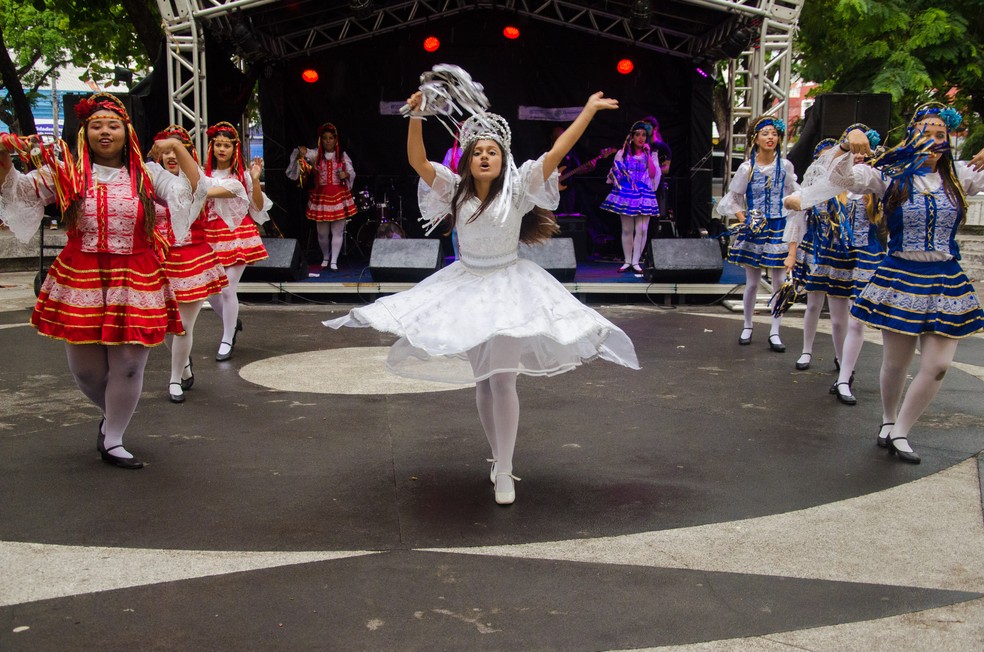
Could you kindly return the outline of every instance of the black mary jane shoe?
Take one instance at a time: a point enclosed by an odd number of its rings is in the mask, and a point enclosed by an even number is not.
[[[834,395],[840,394],[837,388],[838,383],[836,379],[829,389],[829,394]],[[851,389],[853,389],[853,384],[855,377],[854,371],[851,376],[847,384],[848,384]]]
[[[233,351],[234,347],[234,342],[230,343],[223,341],[219,344],[221,349],[221,344],[225,344],[229,346],[229,351],[224,354],[219,353],[215,356],[215,360],[220,362],[229,360],[232,356]]]
[[[778,334],[770,334],[769,338],[769,346],[772,351],[777,352],[786,352],[786,346],[782,343],[780,338]]]
[[[189,370],[190,376],[188,379],[182,378],[180,381],[181,390],[186,391],[192,388],[194,384],[194,375],[193,370],[192,363],[193,362],[189,361],[185,368]]]
[[[109,451],[119,448],[124,448],[121,444],[100,451],[102,460],[116,467],[126,469],[138,469],[143,468],[144,463],[134,458],[125,458],[112,455]]]
[[[751,328],[743,328],[738,341],[739,345],[747,345],[751,344],[753,331]],[[747,331],[748,333],[747,337],[743,334]]]
[[[900,450],[894,443],[896,441],[908,439],[905,437],[897,437],[893,438],[890,434],[887,438],[888,448],[890,452],[898,456],[903,461],[915,464],[921,463],[921,458],[917,453],[913,452]]]
[[[851,387],[848,382],[839,382],[834,385],[836,393],[837,399],[843,404],[852,406],[857,404],[857,398],[853,395]]]
[[[183,393],[177,394],[171,391],[171,387],[174,386],[182,387],[182,383],[178,382],[170,382],[168,388],[169,400],[173,403],[182,403],[185,401],[185,397]]]
[[[880,425],[878,434],[876,436],[876,443],[878,447],[885,448],[889,447],[888,441],[891,431],[887,432],[885,437],[880,436],[882,429],[886,426],[890,426],[895,425],[894,422],[887,422]]]
[[[800,362],[800,360],[797,360],[794,367],[798,370],[806,370],[810,367],[812,360],[812,353],[803,353],[800,357],[801,359],[805,357],[808,359],[804,362]]]

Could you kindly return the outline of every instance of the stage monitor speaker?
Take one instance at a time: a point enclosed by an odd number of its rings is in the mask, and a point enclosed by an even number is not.
[[[540,244],[534,245],[520,243],[519,250],[519,257],[529,260],[539,265],[559,281],[564,282],[572,282],[576,276],[577,266],[574,243],[572,238],[554,237]]]
[[[869,93],[829,93],[817,97],[820,109],[821,138],[838,138],[846,127],[856,123],[863,123],[878,132],[884,142],[890,127],[892,96],[886,93],[873,94]]]
[[[269,258],[246,266],[242,277],[242,281],[261,281],[274,282],[297,281],[308,278],[308,272],[307,263],[298,240],[290,238],[272,238],[262,237],[262,241]]]
[[[388,239],[374,239],[370,257],[370,268],[372,279],[376,282],[419,282],[441,267],[443,260],[441,249],[441,242],[439,238],[411,239],[400,238]]]
[[[723,272],[723,262],[720,244],[716,239],[704,238],[686,238],[682,239],[651,239],[649,252],[652,265],[643,270],[646,280],[653,282],[699,283],[717,283]]]
[[[588,252],[588,242],[586,226],[586,220],[583,215],[575,213],[568,214],[556,214],[555,216],[560,231],[557,237],[567,237],[571,238],[573,242],[576,260],[579,262],[583,262],[587,260]]]

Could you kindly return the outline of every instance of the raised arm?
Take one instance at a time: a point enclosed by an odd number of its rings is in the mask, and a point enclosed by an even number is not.
[[[437,174],[432,163],[428,160],[422,136],[422,119],[411,114],[409,121],[407,147],[408,160],[411,166],[415,171],[428,186],[432,186]],[[406,101],[413,111],[419,109],[422,100],[423,93],[417,91]]]
[[[545,154],[543,162],[543,173],[545,182],[555,170],[584,132],[598,110],[618,109],[618,100],[613,98],[605,98],[603,92],[599,91],[590,96],[585,106],[577,117],[570,125],[557,139],[549,151]]]
[[[150,156],[155,160],[159,161],[164,153],[172,153],[176,156],[179,167],[189,181],[193,192],[197,187],[200,177],[200,168],[184,145],[178,140],[174,138],[166,138],[155,142],[150,151]]]

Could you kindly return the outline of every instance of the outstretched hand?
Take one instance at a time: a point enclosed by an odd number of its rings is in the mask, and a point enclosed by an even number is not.
[[[252,159],[250,167],[250,174],[254,181],[259,180],[260,177],[263,170],[263,159],[259,157],[256,157]]]
[[[619,103],[617,99],[604,97],[604,92],[598,91],[590,96],[585,106],[585,109],[595,112],[602,110],[619,109]]]
[[[149,157],[156,161],[160,162],[165,154],[173,153],[177,151],[178,148],[182,148],[185,146],[180,141],[174,138],[167,138],[155,141],[149,153]]]
[[[971,158],[969,163],[970,167],[976,171],[984,170],[984,149],[983,149]]]

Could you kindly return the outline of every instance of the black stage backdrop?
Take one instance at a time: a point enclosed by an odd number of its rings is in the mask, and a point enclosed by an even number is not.
[[[420,74],[439,62],[459,65],[484,87],[493,111],[506,116],[513,130],[513,153],[518,165],[547,151],[554,122],[518,120],[518,106],[559,107],[582,106],[590,93],[600,90],[620,101],[620,110],[599,113],[574,151],[583,162],[603,148],[621,145],[632,122],[650,114],[659,118],[662,134],[673,150],[670,199],[683,234],[710,216],[710,165],[704,160],[705,172],[692,170],[711,149],[711,83],[698,74],[692,61],[643,50],[549,24],[518,21],[523,34],[517,42],[504,39],[501,30],[510,18],[501,12],[474,12],[327,50],[309,58],[263,65],[259,73],[259,94],[264,136],[265,180],[267,193],[277,205],[273,217],[284,234],[308,242],[309,226],[304,216],[305,195],[284,175],[291,151],[298,145],[316,146],[315,131],[322,122],[334,122],[356,171],[355,191],[368,190],[376,201],[387,200],[394,211],[401,207],[409,236],[420,236],[416,195],[417,178],[406,161],[406,119],[380,113],[380,102],[404,101],[418,86]],[[618,233],[617,217],[596,209],[609,189],[604,180],[612,159],[607,159],[592,173],[576,177],[577,205],[589,220],[589,227]],[[441,161],[453,138],[432,118],[423,127],[429,159]],[[439,37],[442,47],[435,53],[424,53],[421,43],[429,34]],[[616,63],[625,56],[634,60],[635,70],[627,76],[616,73]],[[308,67],[317,70],[321,79],[312,85],[301,81],[301,72]]]

